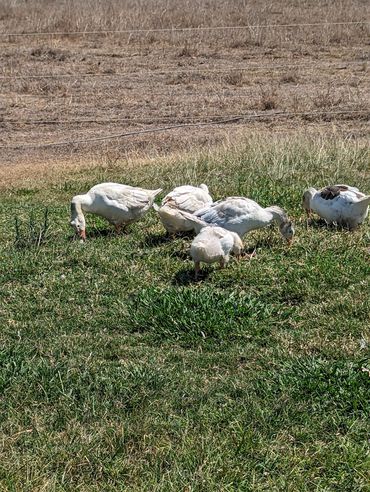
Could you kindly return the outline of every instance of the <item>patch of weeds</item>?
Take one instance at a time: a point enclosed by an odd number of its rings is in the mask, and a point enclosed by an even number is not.
[[[235,71],[233,72],[228,74],[223,77],[224,82],[230,85],[237,86],[242,86],[244,81],[244,75],[243,71]]]
[[[32,49],[30,53],[31,57],[39,59],[44,60],[65,61],[67,57],[67,54],[63,51],[59,49],[56,49],[44,47],[37,47],[39,48]]]
[[[190,47],[188,43],[186,43],[180,50],[178,53],[177,57],[195,57],[197,54],[197,50],[194,48]]]
[[[21,220],[17,216],[15,219],[15,237],[14,244],[17,249],[22,249],[37,248],[47,241],[49,228],[48,209],[46,208],[41,222],[37,221],[33,212],[30,213],[29,219],[26,224],[22,224]]]
[[[260,86],[260,109],[265,111],[275,109],[278,107],[278,98],[277,91],[275,88],[271,87],[264,87]]]
[[[281,76],[280,81],[282,83],[298,83],[299,79],[297,73],[293,72],[287,72],[287,73]]]

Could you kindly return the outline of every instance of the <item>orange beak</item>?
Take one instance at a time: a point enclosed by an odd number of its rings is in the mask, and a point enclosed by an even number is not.
[[[79,233],[79,237],[84,241],[86,241],[86,231],[84,230],[80,230]]]
[[[293,243],[293,238],[289,238],[291,239],[287,239],[288,248],[289,247],[291,247]]]

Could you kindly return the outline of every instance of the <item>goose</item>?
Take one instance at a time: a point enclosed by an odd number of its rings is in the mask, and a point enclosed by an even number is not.
[[[283,209],[277,206],[272,206],[264,208],[254,201],[248,198],[240,197],[229,197],[215,202],[209,206],[198,211],[193,214],[209,224],[213,224],[238,234],[241,238],[248,232],[257,229],[265,227],[275,221],[278,223],[281,235],[285,238],[289,245],[291,245],[295,231],[292,223]]]
[[[187,185],[177,187],[165,196],[160,207],[155,204],[153,205],[159,216],[162,223],[169,234],[174,234],[178,232],[183,232],[190,231],[194,228],[185,216],[179,213],[179,211],[184,211],[192,214],[198,210],[214,202],[208,191],[208,187],[204,184],[202,184],[198,187]]]
[[[195,278],[197,279],[200,269],[200,263],[203,262],[209,264],[216,262],[219,262],[221,269],[228,263],[230,253],[233,252],[239,260],[243,249],[243,244],[238,234],[216,226],[209,225],[202,228],[198,235],[194,239],[191,244],[190,251],[190,255],[194,261],[195,273]]]
[[[188,223],[192,225],[197,234],[190,246],[190,255],[194,262],[195,270],[195,279],[197,279],[200,269],[200,262],[210,264],[216,262],[220,263],[222,269],[228,262],[231,251],[236,255],[237,259],[240,259],[243,248],[243,243],[239,235],[216,225],[210,225],[193,215],[183,211],[178,212],[187,219]]]
[[[345,185],[336,185],[332,186],[328,186],[319,190],[311,187],[304,192],[303,197],[303,206],[309,218],[312,212],[314,212],[330,224],[334,223],[352,230],[364,221],[367,216],[370,203],[370,195],[366,195],[360,192],[358,188]]]
[[[141,218],[151,207],[155,198],[163,189],[149,190],[116,183],[102,183],[96,185],[89,190],[86,194],[73,196],[71,203],[71,218],[70,225],[74,228],[76,233],[82,240],[86,240],[86,226],[84,212],[95,214],[107,219],[110,223],[114,225],[117,232],[120,232],[121,228]]]

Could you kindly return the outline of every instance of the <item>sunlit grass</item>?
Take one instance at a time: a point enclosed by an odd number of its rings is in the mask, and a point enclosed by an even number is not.
[[[308,225],[299,204],[305,186],[341,182],[356,185],[369,193],[368,156],[365,149],[345,142],[265,142],[256,140],[243,147],[181,157],[175,163],[164,161],[136,168],[119,162],[108,170],[95,169],[81,172],[46,186],[10,190],[2,194],[0,213],[1,296],[0,369],[0,480],[2,490],[295,490],[366,490],[366,417],[369,407],[368,345],[369,341],[369,223],[352,233],[327,227],[318,221]],[[246,248],[256,247],[256,259],[230,262],[228,268],[207,267],[201,282],[193,282],[193,265],[187,253],[191,238],[168,240],[154,210],[129,228],[128,235],[116,236],[102,219],[87,216],[88,240],[83,245],[73,240],[68,221],[70,196],[84,191],[97,182],[110,180],[169,191],[174,185],[207,183],[214,198],[230,195],[247,195],[265,206],[275,204],[284,207],[296,223],[296,243],[288,251],[275,227],[246,236]],[[48,240],[38,247],[16,248],[15,215],[26,224],[32,210],[36,221],[40,222],[48,206]]]

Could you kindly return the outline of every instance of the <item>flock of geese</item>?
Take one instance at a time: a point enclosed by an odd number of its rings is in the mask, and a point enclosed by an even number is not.
[[[230,197],[214,202],[205,184],[196,187],[188,185],[177,187],[163,198],[160,206],[154,203],[155,198],[163,189],[149,190],[116,183],[102,183],[92,187],[86,194],[74,196],[71,202],[71,225],[82,241],[86,241],[86,225],[84,213],[96,214],[106,219],[113,225],[118,233],[129,224],[140,219],[152,207],[156,210],[164,227],[171,236],[180,232],[195,231],[196,235],[190,247],[190,255],[194,262],[196,279],[200,270],[200,262],[211,263],[218,262],[222,268],[227,264],[231,252],[239,259],[243,249],[242,237],[250,231],[265,227],[273,222],[277,223],[281,234],[288,244],[292,243],[295,231],[293,224],[284,210],[276,205],[264,208],[250,198],[238,197]],[[334,185],[318,190],[309,187],[303,194],[303,207],[309,218],[313,211],[329,224],[337,224],[352,231],[367,218],[370,201],[370,195],[363,194],[357,188],[345,185]]]

